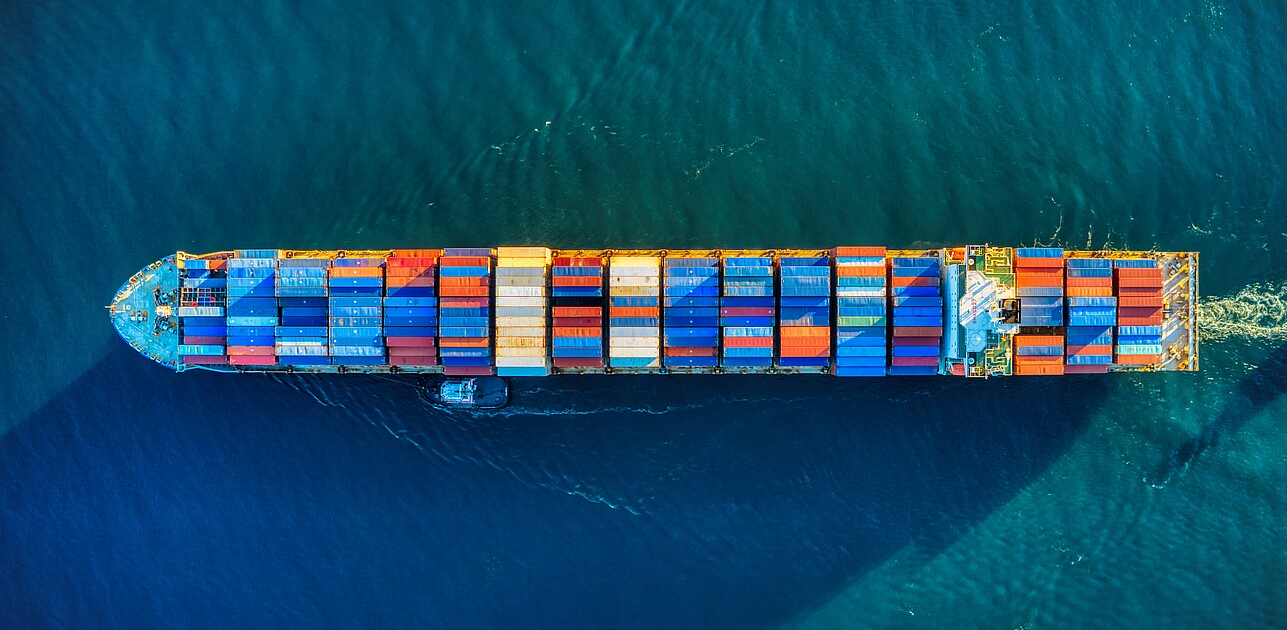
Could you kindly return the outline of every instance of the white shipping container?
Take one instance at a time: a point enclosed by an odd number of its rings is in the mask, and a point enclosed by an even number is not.
[[[548,361],[542,357],[497,357],[494,365],[500,367],[548,367]]]
[[[661,272],[660,268],[655,266],[626,266],[612,265],[607,273],[611,276],[621,276],[640,277],[659,276]]]
[[[496,277],[496,284],[498,287],[513,286],[532,286],[543,287],[546,283],[544,277]]]
[[[224,316],[224,311],[223,307],[209,306],[203,306],[199,307],[179,307],[176,314],[180,317],[220,317]]]
[[[650,286],[655,287],[660,286],[661,282],[659,277],[627,276],[614,276],[610,277],[610,287],[623,287],[627,286],[634,287]]]
[[[502,306],[498,305],[495,311],[496,318],[509,317],[544,317],[546,312],[545,308],[537,307],[524,307]]]
[[[628,267],[633,266],[644,266],[659,267],[661,262],[661,258],[656,256],[634,256],[625,255],[621,256],[613,256],[610,260],[611,267],[624,266]]]
[[[499,328],[503,326],[514,327],[545,327],[545,317],[496,317],[496,327]]]
[[[497,298],[500,304],[499,298],[508,297],[540,297],[546,295],[546,291],[544,286],[527,287],[528,286],[499,286],[495,288]]]
[[[650,287],[644,286],[612,286],[609,291],[609,296],[622,297],[659,297],[659,288],[655,286]]]
[[[649,337],[656,338],[659,334],[659,327],[637,327],[613,326],[609,328],[611,337],[621,336],[622,337]]]
[[[636,337],[614,337],[610,339],[609,346],[615,348],[650,348],[657,349],[660,345],[660,340],[656,338]]]
[[[512,337],[538,337],[545,338],[547,330],[542,327],[528,327],[502,326],[498,325],[496,331],[497,336],[504,335]]]
[[[528,297],[506,296],[507,297],[497,299],[496,303],[497,307],[505,306],[506,307],[544,307],[546,304],[546,298],[542,297]]]

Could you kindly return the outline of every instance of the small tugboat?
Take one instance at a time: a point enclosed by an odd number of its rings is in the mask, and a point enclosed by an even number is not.
[[[423,399],[430,404],[442,408],[491,409],[501,408],[508,404],[508,385],[504,378],[489,376],[460,378],[440,377],[427,379],[421,383],[420,392]]]

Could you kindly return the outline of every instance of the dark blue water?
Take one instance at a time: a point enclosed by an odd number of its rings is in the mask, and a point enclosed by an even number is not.
[[[1279,3],[1150,2],[1080,8],[1040,3],[761,4],[387,3],[361,9],[340,4],[43,3],[0,8],[0,345],[10,376],[0,382],[6,431],[0,445],[0,626],[100,626],[763,627],[1246,626],[1281,623],[1287,570],[1284,434],[1287,115],[1287,10]],[[515,405],[500,415],[444,414],[425,407],[406,383],[363,377],[285,379],[166,373],[116,340],[100,306],[136,268],[174,249],[494,245],[709,247],[956,244],[967,242],[1201,250],[1206,334],[1201,374],[976,382],[906,379],[565,377],[515,383]]]

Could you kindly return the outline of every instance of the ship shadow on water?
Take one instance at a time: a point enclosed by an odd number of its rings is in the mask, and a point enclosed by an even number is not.
[[[182,625],[214,618],[249,626],[266,618],[313,625],[422,621],[434,626],[613,627],[765,627],[798,618],[896,555],[931,559],[1011,499],[1071,447],[1112,387],[1112,376],[1041,379],[839,379],[827,377],[572,376],[515,381],[511,407],[491,414],[445,413],[422,404],[410,383],[372,377],[275,377],[197,373],[172,375],[123,348],[112,353],[0,441],[0,487],[5,490],[8,570],[0,579],[0,622],[9,627],[94,620],[106,609],[128,621],[159,614]],[[95,557],[91,571],[61,571]]]
[[[1225,402],[1203,426],[1188,440],[1180,444],[1170,456],[1159,464],[1149,481],[1155,485],[1163,485],[1170,482],[1175,476],[1186,471],[1205,453],[1218,446],[1220,442],[1241,430],[1248,422],[1287,391],[1287,342],[1279,346],[1248,375],[1238,382]]]

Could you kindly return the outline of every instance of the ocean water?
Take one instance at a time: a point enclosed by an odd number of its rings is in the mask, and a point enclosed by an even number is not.
[[[511,2],[257,3],[111,1],[7,3],[0,12],[0,346],[7,377],[0,380],[0,627],[368,626],[590,628],[1263,627],[1284,624],[1287,575],[1287,255],[1287,10],[1281,2],[1148,1],[1075,5],[1041,2]],[[465,246],[503,244],[604,247],[938,246],[968,242],[1194,250],[1202,252],[1203,370],[1199,374],[1002,380],[658,377],[564,377],[515,382],[515,404],[498,415],[430,410],[397,379],[168,374],[116,340],[101,306],[133,271],[168,252],[247,247]]]

